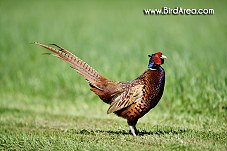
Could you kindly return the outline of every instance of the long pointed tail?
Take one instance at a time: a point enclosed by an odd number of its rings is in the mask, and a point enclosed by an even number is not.
[[[55,44],[50,44],[52,45],[58,48],[59,49],[56,49],[52,47],[42,44],[38,42],[34,42],[34,43],[47,49],[51,51],[56,54],[53,56],[55,56],[63,60],[69,64],[71,65],[71,67],[78,71],[81,75],[85,77],[89,82],[91,84],[98,87],[96,84],[101,81],[99,80],[101,79],[106,79],[102,76],[95,70],[91,67],[85,62],[70,52],[60,46],[59,46]]]

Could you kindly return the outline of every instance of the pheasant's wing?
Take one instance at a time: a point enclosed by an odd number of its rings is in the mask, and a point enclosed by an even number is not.
[[[113,102],[111,103],[109,108],[107,112],[109,114],[129,106],[130,105],[135,102],[141,99],[142,99],[143,95],[143,89],[144,85],[136,85],[134,86],[133,86],[127,89],[119,95],[118,96],[114,98]]]

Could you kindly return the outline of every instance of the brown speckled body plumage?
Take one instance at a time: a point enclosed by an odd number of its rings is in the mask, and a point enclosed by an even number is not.
[[[165,80],[165,74],[163,69],[157,70],[153,70],[147,69],[143,74],[136,79],[130,82],[128,87],[130,90],[131,84],[132,86],[135,85],[142,84],[143,86],[142,92],[143,94],[141,99],[135,102],[131,105],[118,111],[114,112],[115,113],[119,116],[127,119],[128,124],[134,126],[135,126],[139,118],[140,118],[146,114],[148,112],[154,107],[155,107],[161,98],[163,93]]]
[[[128,82],[116,82],[108,79],[101,75],[86,63],[65,49],[59,46],[54,44],[58,49],[35,42],[37,44],[55,53],[54,55],[68,63],[84,77],[88,81],[92,91],[96,94],[106,103],[111,104],[107,112],[108,113],[114,113],[117,115],[126,119],[131,131],[134,136],[137,134],[136,126],[138,119],[145,115],[151,109],[157,105],[162,96],[164,88],[165,80],[165,74],[164,70],[160,65],[164,63],[165,56],[160,52],[154,53],[156,54],[149,55],[150,59],[147,70],[136,79]]]

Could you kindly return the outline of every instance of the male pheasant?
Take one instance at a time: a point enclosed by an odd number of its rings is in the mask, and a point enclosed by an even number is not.
[[[157,105],[162,96],[164,88],[165,80],[165,74],[164,69],[159,65],[162,65],[167,57],[160,52],[149,55],[150,59],[149,60],[148,69],[137,78],[134,80],[126,82],[118,82],[110,80],[104,77],[82,60],[65,49],[55,44],[51,44],[57,48],[57,49],[40,43],[35,41],[35,44],[39,45],[53,52],[55,56],[63,60],[69,64],[87,80],[91,88],[89,89],[96,94],[106,103],[111,104],[107,112],[108,113],[114,113],[117,115],[126,119],[132,134],[132,135],[136,136],[137,134],[136,126],[138,119],[145,115],[148,111]]]

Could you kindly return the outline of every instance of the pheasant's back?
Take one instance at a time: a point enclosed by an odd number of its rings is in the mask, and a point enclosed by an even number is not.
[[[165,75],[164,71],[160,66],[160,70],[151,70],[149,69],[145,71],[142,75],[133,81],[130,82],[129,85],[134,86],[139,85],[143,85],[142,92],[142,97],[134,102],[129,106],[115,112],[117,115],[125,118],[128,119],[129,124],[132,124],[132,126],[135,121],[136,123],[138,119],[144,115],[151,109],[156,106],[159,101],[161,98],[163,93],[165,80]]]

